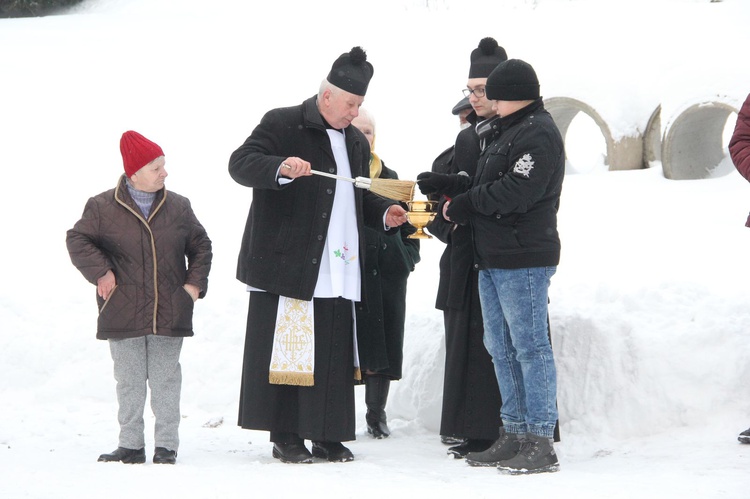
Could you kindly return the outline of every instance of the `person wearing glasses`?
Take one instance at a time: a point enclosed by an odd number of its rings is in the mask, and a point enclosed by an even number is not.
[[[436,218],[427,228],[446,245],[439,266],[440,275],[435,308],[443,311],[446,351],[440,433],[443,442],[456,444],[448,449],[448,453],[459,459],[471,452],[484,451],[497,439],[499,433],[501,400],[491,359],[483,343],[484,330],[478,291],[478,274],[473,268],[473,252],[470,227],[453,224],[441,216],[441,206],[448,198],[436,196],[432,199],[441,201]],[[436,173],[474,175],[481,150],[480,140],[475,128],[478,123],[495,117],[491,102],[485,96],[486,79],[498,64],[507,59],[506,52],[493,37],[482,38],[470,55],[470,64],[467,86],[463,91],[473,111],[466,116],[471,125],[458,133],[450,161],[444,162],[436,158],[432,168]]]
[[[504,474],[521,474],[553,472],[560,470],[553,443],[558,418],[556,366],[549,337],[548,316],[548,289],[560,259],[561,244],[557,228],[557,216],[565,171],[565,155],[563,139],[549,112],[545,109],[537,76],[532,66],[522,60],[510,59],[499,64],[487,78],[484,91],[499,117],[498,125],[486,131],[489,143],[482,153],[474,177],[426,172],[418,174],[418,184],[423,194],[438,193],[451,198],[442,205],[444,218],[457,224],[471,226],[475,259],[474,264],[479,273],[479,291],[485,332],[484,343],[492,357],[498,384],[503,400],[501,415],[503,425],[498,440],[483,452],[470,452],[465,459],[471,466],[495,466]]]

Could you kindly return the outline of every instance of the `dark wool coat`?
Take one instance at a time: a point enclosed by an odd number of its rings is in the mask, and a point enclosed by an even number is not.
[[[478,269],[499,268],[507,269],[554,266],[560,262],[560,241],[557,229],[557,217],[564,174],[565,157],[562,137],[550,114],[545,109],[540,97],[534,103],[500,120],[500,130],[490,145],[482,151],[471,188],[465,193],[455,196],[448,210],[449,217],[462,222],[451,214],[460,211],[470,221],[473,232]]]
[[[442,219],[442,203],[435,220],[429,225],[428,230],[446,244],[440,263],[440,275],[436,303],[436,308],[443,310],[444,318],[446,353],[440,434],[453,437],[492,440],[496,439],[501,422],[500,417],[501,399],[491,358],[483,344],[484,332],[478,290],[478,272],[473,268],[474,258],[470,226],[459,226]],[[458,134],[454,146],[437,157],[433,164],[433,171],[440,173],[457,173],[463,170],[473,177],[480,154],[480,141],[475,130],[476,114],[472,112],[469,117],[472,126],[464,129]]]
[[[436,308],[443,310],[447,308],[462,308],[470,292],[469,283],[474,261],[470,227],[457,225],[446,221],[442,216],[443,197],[439,205],[436,218],[428,227],[428,231],[447,245],[440,260],[440,277],[436,302]],[[476,114],[472,112],[467,118],[473,125],[460,131],[453,147],[440,155],[433,163],[433,171],[440,173],[451,173],[466,172],[470,177],[475,174],[478,160],[481,152],[480,141],[473,126],[476,121]]]
[[[309,161],[315,170],[336,174],[337,168],[326,126],[316,104],[316,97],[311,97],[298,106],[269,110],[247,140],[230,156],[229,173],[237,183],[253,188],[253,197],[239,255],[237,279],[266,293],[250,293],[238,423],[244,428],[270,431],[272,440],[280,433],[294,433],[305,439],[328,441],[346,441],[355,439],[353,339],[352,301],[315,298],[315,385],[311,387],[269,384],[268,374],[279,295],[308,301],[313,299],[326,238],[337,180],[318,176],[306,176],[281,186],[277,180],[277,172],[283,160],[293,156]],[[356,216],[359,231],[360,271],[364,273],[365,247],[365,224],[383,231],[383,218],[389,206],[396,203],[362,189],[354,188]],[[364,135],[352,125],[345,129],[345,142],[352,176],[369,177],[370,147]],[[366,293],[363,280],[362,300]]]
[[[315,96],[298,106],[276,109],[268,112],[242,146],[230,156],[229,173],[235,181],[242,185],[253,188],[253,197],[243,237],[238,261],[237,278],[243,283],[279,295],[308,301],[312,299],[318,276],[319,264],[324,247],[337,180],[318,176],[300,178],[281,186],[277,180],[277,173],[282,162],[288,157],[295,156],[310,162],[315,170],[336,174],[336,165],[324,122],[317,108]],[[389,206],[395,203],[363,189],[354,188],[358,226],[383,227],[383,217]],[[369,145],[363,134],[352,125],[346,128],[346,146],[353,176],[369,177]],[[364,231],[360,229],[359,248],[365,248]],[[364,272],[364,258],[359,258],[360,269]]]
[[[360,365],[363,371],[371,370],[394,379],[400,379],[402,375],[404,329],[406,306],[407,279],[420,259],[420,239],[409,239],[408,236],[417,230],[409,224],[404,224],[396,234],[387,235],[380,231],[370,228],[365,229],[366,248],[364,282],[368,298],[367,307],[362,302],[356,305],[358,346]],[[397,179],[398,175],[383,164],[380,178]]]
[[[750,182],[750,95],[748,95],[738,114],[736,126],[729,144],[730,155],[738,171]],[[745,225],[750,228],[750,217],[749,215]]]
[[[196,218],[188,199],[165,189],[158,191],[147,221],[130,196],[124,174],[115,188],[88,199],[81,219],[67,233],[67,246],[72,262],[89,282],[96,285],[98,279],[112,269],[117,285],[106,302],[97,294],[98,314],[97,339],[131,338],[152,334],[180,337],[193,336],[192,322],[193,300],[182,285],[191,284],[200,289],[200,297],[205,296],[212,257],[211,242],[205,230]]]

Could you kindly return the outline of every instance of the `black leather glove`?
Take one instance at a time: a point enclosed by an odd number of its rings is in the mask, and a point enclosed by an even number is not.
[[[450,220],[452,222],[461,225],[466,225],[470,220],[473,209],[468,194],[462,194],[453,198],[450,202],[446,211],[446,215]]]
[[[417,183],[422,194],[426,195],[431,194],[441,194],[450,197],[457,195],[466,191],[469,187],[471,183],[471,178],[466,175],[454,174],[444,174],[429,172],[422,172],[417,177]]]

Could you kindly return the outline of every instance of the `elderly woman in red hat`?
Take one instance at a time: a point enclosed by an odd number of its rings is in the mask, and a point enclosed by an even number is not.
[[[98,460],[106,462],[145,463],[144,412],[148,386],[151,390],[151,405],[155,418],[155,448],[153,462],[159,464],[175,464],[179,443],[178,430],[180,419],[181,368],[179,358],[184,337],[193,336],[192,319],[194,302],[206,293],[212,257],[211,241],[195,215],[188,199],[165,188],[166,171],[164,154],[160,146],[134,131],[127,131],[122,135],[120,146],[125,170],[116,187],[89,199],[81,218],[67,234],[67,246],[72,262],[89,282],[97,286],[98,321],[96,338],[108,341],[113,362],[118,403],[119,443],[115,451],[100,456]]]

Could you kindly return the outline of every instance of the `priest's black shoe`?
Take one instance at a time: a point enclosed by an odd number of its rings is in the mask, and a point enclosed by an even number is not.
[[[274,443],[272,455],[275,458],[285,463],[291,463],[298,464],[302,463],[307,464],[312,463],[312,455],[304,445],[303,443]]]
[[[441,435],[441,443],[445,444],[446,445],[452,445],[450,446],[458,445],[465,442],[467,440],[464,438],[445,435]]]
[[[349,449],[339,442],[312,442],[312,455],[315,457],[326,459],[331,462],[346,462],[353,461],[354,457],[352,453]]]
[[[153,458],[153,463],[158,464],[176,464],[176,451],[170,450],[163,447],[156,447],[155,452]]]
[[[493,440],[473,439],[467,439],[458,445],[449,448],[447,453],[457,459],[464,459],[469,452],[482,452],[488,449],[494,442]]]
[[[130,449],[122,447],[118,447],[116,450],[110,453],[100,455],[98,459],[99,462],[121,462],[127,464],[140,464],[145,463],[145,448],[137,449]]]

